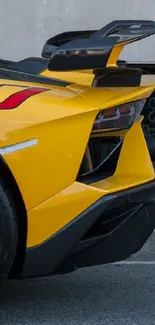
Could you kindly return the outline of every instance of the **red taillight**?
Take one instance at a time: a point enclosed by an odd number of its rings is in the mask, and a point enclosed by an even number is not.
[[[145,99],[133,102],[124,104],[116,107],[105,110],[103,110],[98,114],[93,126],[93,130],[92,131],[100,130],[113,129],[122,129],[130,127],[140,114],[145,104],[146,100],[147,99]]]

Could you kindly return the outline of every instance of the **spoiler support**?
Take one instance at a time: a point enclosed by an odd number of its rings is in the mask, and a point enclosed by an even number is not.
[[[58,71],[69,71],[73,70],[94,69],[98,69],[106,67],[110,57],[114,50],[116,50],[116,47],[121,47],[120,51],[117,51],[118,56],[119,55],[124,46],[130,43],[137,41],[155,34],[155,22],[147,20],[117,20],[110,23],[99,30],[88,31],[78,31],[68,32],[57,35],[46,42],[43,49],[42,54],[43,57],[50,58],[48,68],[49,70]],[[115,59],[118,59],[117,54]]]

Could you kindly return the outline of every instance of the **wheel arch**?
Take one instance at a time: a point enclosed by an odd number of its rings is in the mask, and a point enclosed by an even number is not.
[[[11,171],[2,156],[0,154],[0,177],[8,188],[14,201],[16,212],[18,224],[18,243],[16,256],[10,273],[8,278],[15,278],[19,276],[22,271],[22,267],[24,262],[25,256],[26,247],[27,233],[27,216],[25,204],[21,193],[17,183]]]

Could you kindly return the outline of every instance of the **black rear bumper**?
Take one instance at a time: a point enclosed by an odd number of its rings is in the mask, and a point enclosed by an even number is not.
[[[21,277],[31,277],[44,276],[54,274],[67,273],[81,267],[104,264],[122,260],[127,258],[132,254],[141,249],[151,234],[155,227],[155,180],[144,185],[133,188],[110,195],[105,196],[100,199],[53,236],[41,245],[27,249],[24,267]]]

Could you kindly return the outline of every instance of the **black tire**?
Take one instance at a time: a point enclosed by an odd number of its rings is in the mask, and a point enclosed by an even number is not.
[[[18,240],[18,226],[16,214],[16,210],[15,208],[13,199],[9,190],[4,184],[1,180],[0,183],[0,283],[1,285],[8,276],[12,267],[15,256],[16,256]]]

